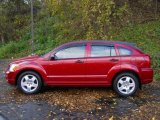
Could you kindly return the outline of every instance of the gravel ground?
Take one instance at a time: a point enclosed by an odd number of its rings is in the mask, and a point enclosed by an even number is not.
[[[52,87],[48,87],[44,88],[43,92],[35,95],[25,95],[15,87],[9,85],[6,81],[4,77],[4,72],[9,62],[8,60],[0,60],[0,120],[32,120],[73,120],[103,120],[109,119],[110,120],[124,119],[125,120],[160,120],[160,81],[155,81],[148,85],[143,86],[142,90],[139,90],[135,96],[126,98],[121,98],[117,96],[111,88],[70,88]]]

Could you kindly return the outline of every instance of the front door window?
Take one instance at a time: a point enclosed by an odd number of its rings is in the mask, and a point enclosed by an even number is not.
[[[57,60],[58,59],[62,59],[77,58],[84,58],[85,56],[85,46],[74,46],[70,47],[63,49],[59,51],[55,54]]]

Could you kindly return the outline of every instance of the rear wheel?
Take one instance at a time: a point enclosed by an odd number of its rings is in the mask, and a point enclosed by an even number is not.
[[[32,71],[28,71],[24,72],[20,75],[18,79],[18,83],[16,84],[18,84],[18,88],[22,91],[27,94],[32,94],[37,93],[41,90],[42,86],[42,81],[40,76],[36,73]]]
[[[135,94],[136,90],[137,91],[139,85],[138,78],[134,75],[130,73],[121,73],[123,74],[119,74],[115,79],[113,83],[113,87],[116,92],[121,96],[123,97],[127,97],[132,95]]]

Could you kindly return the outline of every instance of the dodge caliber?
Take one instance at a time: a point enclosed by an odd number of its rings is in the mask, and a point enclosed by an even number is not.
[[[11,63],[10,64],[6,72],[6,78],[9,83],[16,86],[22,91],[27,94],[32,94],[37,93],[41,90],[43,86],[80,86],[85,86],[89,87],[93,86],[100,87],[104,87],[111,86],[115,91],[118,95],[125,97],[135,94],[138,89],[144,84],[149,83],[153,81],[153,71],[151,67],[151,63],[150,56],[144,53],[135,46],[134,44],[126,42],[121,42],[105,41],[99,40],[95,41],[79,41],[67,43],[58,47],[50,52],[42,56],[34,56],[18,59]]]

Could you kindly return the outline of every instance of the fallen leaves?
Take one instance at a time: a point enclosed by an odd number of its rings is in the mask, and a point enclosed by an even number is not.
[[[113,120],[113,116],[109,118],[109,120]]]

